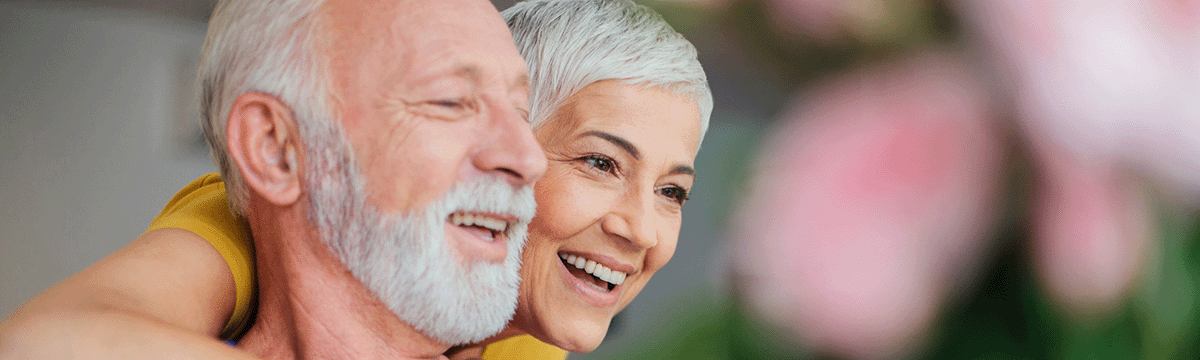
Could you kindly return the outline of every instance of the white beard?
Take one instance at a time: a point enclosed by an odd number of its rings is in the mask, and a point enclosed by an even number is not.
[[[398,317],[433,339],[449,345],[476,343],[502,330],[514,314],[518,297],[520,257],[527,237],[527,226],[536,211],[532,188],[527,185],[518,189],[496,176],[485,176],[459,181],[441,198],[410,214],[386,214],[367,202],[364,179],[357,170],[352,151],[338,129],[328,129],[335,133],[323,137],[334,141],[309,141],[311,152],[308,157],[312,166],[308,178],[311,207],[310,220],[317,224],[322,239],[341,260],[348,270],[381,300]],[[468,263],[456,256],[447,243],[445,228],[449,214],[460,212],[510,214],[519,219],[506,230],[507,254],[503,263]]]

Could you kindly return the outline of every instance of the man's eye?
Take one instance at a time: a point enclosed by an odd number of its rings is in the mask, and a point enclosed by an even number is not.
[[[428,116],[445,120],[452,120],[461,119],[474,113],[475,109],[475,105],[472,99],[468,98],[445,98],[441,99],[434,99],[423,102],[420,108],[422,113]]]
[[[528,110],[522,108],[518,108],[518,112],[526,122],[530,122],[530,114]]]
[[[614,173],[616,169],[615,168],[615,161],[607,157],[600,155],[589,155],[582,158],[582,160],[598,170],[609,173]]]
[[[687,190],[681,187],[675,186],[669,186],[659,189],[658,191],[660,195],[664,196],[681,205],[690,198]]]
[[[466,101],[462,99],[441,99],[432,101],[432,104],[436,106],[455,109],[460,109],[466,107]]]

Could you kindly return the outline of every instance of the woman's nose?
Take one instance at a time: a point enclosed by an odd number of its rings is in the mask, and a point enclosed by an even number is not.
[[[612,211],[606,214],[601,224],[602,228],[605,232],[622,238],[635,248],[642,249],[650,249],[657,245],[658,241],[655,229],[653,197],[631,196],[623,199],[621,204]]]

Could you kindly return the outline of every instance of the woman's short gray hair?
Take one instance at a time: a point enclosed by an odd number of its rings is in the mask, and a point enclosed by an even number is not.
[[[542,126],[568,98],[586,86],[601,80],[622,80],[627,83],[662,87],[695,100],[701,115],[701,140],[706,131],[713,106],[712,95],[694,46],[667,24],[660,15],[648,8],[628,0],[532,0],[519,3],[502,12],[520,52],[527,63],[531,76],[531,122],[534,128]]]
[[[211,152],[224,180],[232,211],[242,214],[248,200],[248,193],[239,171],[227,150],[226,125],[233,101],[242,94],[256,92],[271,95],[290,106],[302,134],[313,132],[313,126],[329,126],[317,123],[329,118],[323,58],[312,48],[317,42],[313,40],[317,30],[315,15],[323,0],[220,0],[210,20],[197,78],[202,86],[200,104],[202,129]]]

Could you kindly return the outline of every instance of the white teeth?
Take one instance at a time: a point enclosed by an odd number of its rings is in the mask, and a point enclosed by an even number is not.
[[[589,260],[580,256],[559,253],[558,256],[568,264],[572,265],[602,280],[610,283],[614,285],[622,285],[627,276],[627,273],[613,270],[592,260]]]
[[[503,220],[477,214],[454,213],[449,217],[453,225],[460,226],[479,226],[499,233],[503,233],[507,229],[508,223]]]

